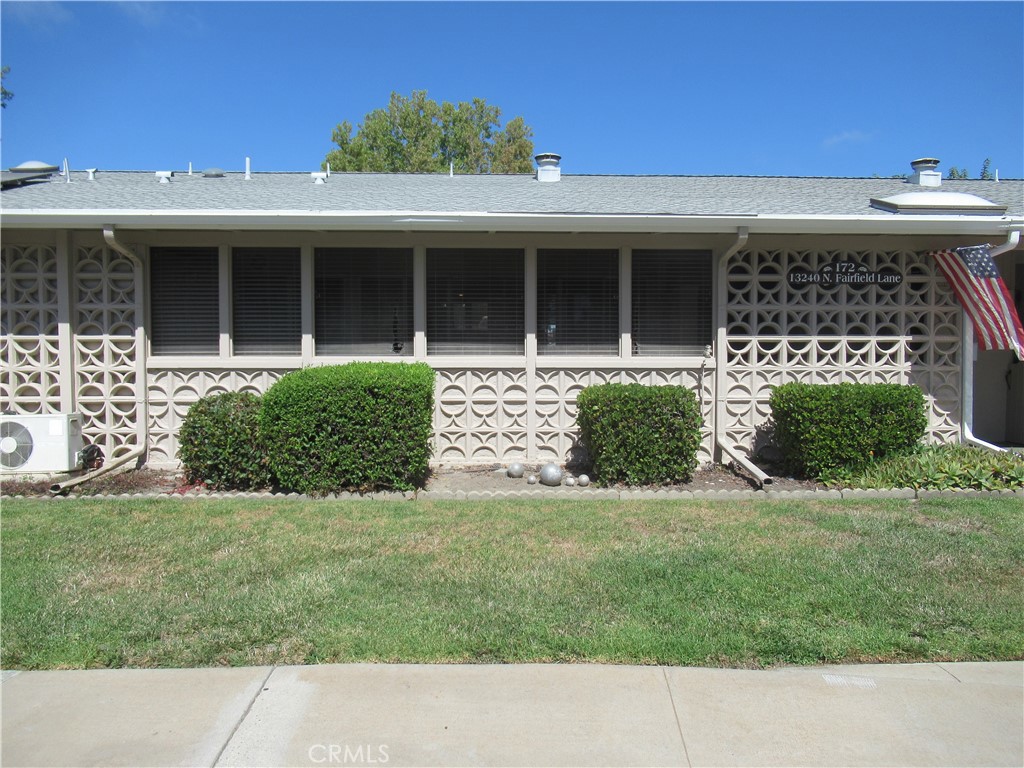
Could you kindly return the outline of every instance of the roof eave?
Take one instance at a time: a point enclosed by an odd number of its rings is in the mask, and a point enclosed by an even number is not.
[[[684,215],[655,214],[637,215],[504,213],[425,211],[284,211],[250,210],[226,212],[222,210],[80,210],[26,209],[4,211],[0,225],[9,229],[86,229],[114,226],[124,230],[287,230],[358,231],[565,232],[705,233],[717,233],[745,227],[752,233],[929,235],[949,233],[987,235],[1024,227],[1024,217],[1007,216],[950,214],[800,215],[760,215],[756,214]]]

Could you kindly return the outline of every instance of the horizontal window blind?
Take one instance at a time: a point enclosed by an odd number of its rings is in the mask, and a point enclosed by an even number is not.
[[[617,355],[619,350],[619,259],[617,250],[538,250],[537,327],[537,351],[539,355]]]
[[[149,333],[152,355],[217,355],[219,351],[219,266],[217,247],[195,248],[154,247],[150,249],[150,318]]]
[[[712,298],[711,281],[711,253],[703,251],[658,250],[634,250],[632,254],[632,333],[633,354],[640,356],[700,354],[706,345],[711,343]]]
[[[298,248],[234,248],[232,257],[233,349],[236,355],[275,354],[299,354],[301,350],[301,271],[300,252]]]
[[[410,249],[340,248],[315,249],[315,345],[317,355],[413,355],[413,255]]]
[[[524,298],[524,251],[513,249],[428,249],[427,254],[427,350],[431,354],[523,354],[525,349]]]

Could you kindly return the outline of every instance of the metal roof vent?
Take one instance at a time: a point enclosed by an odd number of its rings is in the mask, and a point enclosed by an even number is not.
[[[204,170],[202,173],[203,178],[221,178],[225,177],[225,170],[215,167],[211,167]]]
[[[158,171],[154,173],[160,184],[166,184],[170,182],[171,177],[173,177],[174,173],[173,171]]]
[[[86,169],[88,181],[95,181],[95,178],[97,170],[96,168],[90,168]]]
[[[537,180],[541,182],[558,182],[560,179],[560,164],[561,156],[555,153],[540,153],[534,158],[538,165],[536,176]]]
[[[326,172],[312,172],[311,175],[314,184],[325,184],[329,174]]]
[[[941,173],[936,170],[940,162],[937,158],[921,158],[911,162],[911,166],[914,172],[907,180],[911,183],[917,184],[923,187],[939,187],[941,184]]]

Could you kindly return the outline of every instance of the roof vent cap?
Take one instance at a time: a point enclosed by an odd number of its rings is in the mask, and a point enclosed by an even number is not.
[[[908,179],[909,182],[925,187],[939,187],[941,184],[941,173],[936,170],[940,162],[937,158],[920,158],[911,162],[911,166],[914,172]]]
[[[560,164],[561,156],[555,153],[540,153],[534,158],[538,165],[536,177],[539,182],[556,182],[560,180]]]
[[[158,171],[154,174],[161,184],[165,184],[170,182],[170,178],[174,176],[174,171]]]
[[[328,177],[328,172],[311,172],[311,178],[315,184],[325,184]]]
[[[223,169],[215,167],[205,169],[202,173],[203,178],[221,178],[225,177],[225,172]]]

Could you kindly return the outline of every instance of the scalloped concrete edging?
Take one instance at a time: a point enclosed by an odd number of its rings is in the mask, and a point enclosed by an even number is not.
[[[571,499],[632,501],[639,500],[713,500],[726,501],[751,500],[864,500],[883,499],[916,500],[942,498],[973,498],[1012,497],[1024,500],[1024,489],[984,491],[978,490],[918,490],[911,488],[880,489],[774,490],[742,490],[692,491],[672,489],[611,489],[591,487],[552,487],[542,489],[483,491],[433,491],[377,492],[366,494],[345,492],[316,497],[298,493],[250,492],[213,492],[191,491],[183,493],[164,492],[49,496],[31,496],[17,495],[4,498],[15,499],[51,499],[55,501],[78,499],[262,499],[316,501],[340,501],[363,500],[386,501],[421,501],[456,500],[481,501],[501,499]]]

